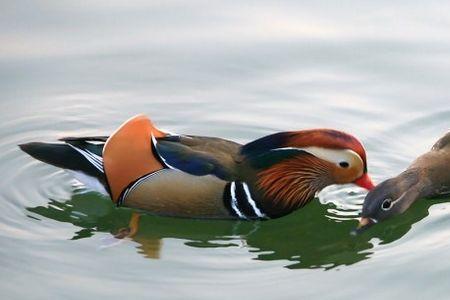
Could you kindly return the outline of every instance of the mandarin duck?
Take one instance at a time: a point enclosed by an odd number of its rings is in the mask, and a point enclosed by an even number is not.
[[[384,181],[367,194],[363,204],[362,216],[355,233],[363,231],[379,221],[383,220],[402,213],[408,209],[413,203],[419,199],[450,195],[450,132],[449,132],[436,142],[430,151],[420,156],[403,172],[397,176]]]
[[[336,130],[326,129],[280,132],[266,136],[244,145],[220,138],[170,134],[158,129],[146,116],[140,115],[129,119],[110,136],[82,137],[69,137],[61,139],[59,143],[29,143],[20,145],[21,149],[38,160],[70,171],[79,181],[109,196],[115,204],[146,211],[157,215],[178,217],[236,219],[266,219],[284,216],[302,207],[312,200],[319,191],[328,185],[354,183],[369,190],[374,187],[367,171],[366,154],[362,144],[353,136]]]

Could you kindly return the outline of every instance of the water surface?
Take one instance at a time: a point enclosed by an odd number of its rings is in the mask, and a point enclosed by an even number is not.
[[[263,222],[205,221],[143,216],[138,234],[131,239],[117,240],[112,236],[128,224],[132,210],[114,207],[108,199],[86,190],[62,171],[34,160],[19,151],[16,144],[32,141],[52,141],[64,136],[109,134],[125,120],[137,113],[147,113],[160,127],[175,132],[224,137],[243,143],[277,131],[322,127],[338,128],[356,135],[365,143],[369,159],[369,171],[378,182],[398,173],[450,128],[450,30],[449,4],[445,1],[396,3],[381,0],[370,4],[359,1],[270,2],[192,1],[139,1],[132,3],[96,0],[89,3],[74,1],[47,3],[32,1],[16,1],[0,4],[0,209],[0,295],[5,299],[74,299],[99,297],[144,299],[229,299],[238,297],[248,299],[317,299],[398,297],[446,299],[450,293],[449,278],[450,224],[448,199],[424,200],[415,205],[403,216],[381,224],[361,236],[351,237],[348,232],[356,225],[365,191],[352,186],[329,187],[309,206],[284,218]]]

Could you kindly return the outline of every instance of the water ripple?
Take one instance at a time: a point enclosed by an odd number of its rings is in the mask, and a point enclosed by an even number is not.
[[[113,234],[128,224],[131,210],[117,209],[107,199],[87,191],[64,172],[36,161],[21,152],[16,144],[39,140],[51,141],[65,135],[77,135],[107,133],[118,125],[120,119],[127,119],[129,113],[115,111],[104,95],[94,97],[99,104],[92,110],[88,99],[93,95],[67,95],[48,100],[46,112],[38,115],[31,114],[33,107],[14,118],[5,119],[0,128],[3,137],[0,142],[0,172],[7,175],[0,183],[0,207],[4,213],[0,219],[0,234],[4,247],[0,252],[0,265],[17,276],[26,272],[30,276],[43,276],[51,279],[55,275],[45,269],[47,265],[58,266],[57,276],[67,273],[66,280],[85,280],[112,287],[124,281],[129,288],[148,282],[149,269],[165,274],[152,279],[152,284],[184,285],[189,288],[210,285],[222,278],[230,286],[246,281],[249,285],[257,285],[251,278],[282,285],[291,276],[282,269],[321,270],[341,270],[373,258],[375,266],[380,258],[394,259],[396,255],[405,255],[406,247],[412,247],[414,239],[423,237],[426,241],[423,247],[432,245],[436,250],[446,246],[439,235],[427,240],[424,235],[435,227],[446,226],[445,216],[436,217],[435,206],[430,209],[433,215],[423,220],[432,204],[423,203],[401,218],[376,227],[371,234],[355,238],[349,235],[350,230],[356,225],[366,191],[352,185],[328,187],[318,195],[318,199],[301,210],[281,219],[264,222],[238,222],[172,219],[143,215],[138,233],[133,238],[119,241],[113,238]],[[412,130],[427,138],[420,142],[420,147],[433,139],[442,126],[442,121],[434,121],[449,115],[446,111],[414,119],[372,136],[367,134],[366,143],[370,158],[369,171],[379,180],[402,169],[417,150],[407,146],[416,142],[406,130]],[[175,121],[164,115],[162,125],[175,131],[222,136],[244,142],[265,134],[280,130],[288,124],[276,124],[264,117],[255,118],[260,124],[252,125],[255,120],[246,120],[244,112],[238,117],[244,120],[236,124],[229,112],[219,112],[195,121],[195,112],[179,112],[175,120],[190,119],[186,123]],[[105,274],[100,281],[93,268],[101,268]],[[24,260],[13,265],[6,261],[21,256]],[[155,111],[166,106],[165,102],[155,103]],[[63,108],[54,104],[62,99],[68,104]],[[111,267],[111,257],[128,258],[117,261]],[[422,121],[431,124],[427,129],[421,127]],[[93,266],[84,262],[87,253]],[[5,249],[20,249],[16,255]],[[343,109],[341,113],[347,115],[355,112]],[[22,245],[33,244],[32,250]],[[108,95],[114,98],[124,95]]]

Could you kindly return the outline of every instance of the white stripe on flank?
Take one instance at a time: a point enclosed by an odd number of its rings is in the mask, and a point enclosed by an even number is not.
[[[92,156],[87,152],[74,146],[70,144],[68,144],[68,145],[81,154],[95,167],[101,172],[104,173],[103,166],[102,162],[100,162],[93,156]]]
[[[243,187],[247,198],[248,203],[250,204],[254,211],[256,215],[260,218],[266,218],[267,216],[258,209],[255,202],[251,196],[248,185],[244,182],[242,182]]]
[[[237,206],[236,191],[236,186],[234,180],[230,185],[231,203],[232,208],[240,218],[247,219],[247,217],[239,210]]]

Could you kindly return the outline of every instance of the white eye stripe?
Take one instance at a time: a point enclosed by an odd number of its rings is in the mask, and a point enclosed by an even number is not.
[[[294,150],[305,151],[319,158],[330,162],[338,165],[342,162],[347,162],[351,166],[359,162],[362,167],[364,164],[362,158],[355,151],[348,149],[330,149],[318,147],[311,147],[300,148],[294,147],[289,147],[273,149],[274,151],[287,150]]]
[[[401,196],[394,200],[393,200],[389,198],[384,200],[382,203],[381,208],[382,209],[386,211],[389,210],[405,196],[406,192],[405,192],[401,194]],[[384,208],[383,206],[384,202],[388,201],[388,199],[389,199],[390,205],[388,208]]]
[[[350,164],[350,165],[354,164],[355,160],[360,162],[363,166],[363,161],[359,155],[352,150],[348,149],[329,149],[317,147],[308,147],[303,149],[308,152],[321,159],[326,160],[335,164],[339,164],[341,162],[346,162]]]

